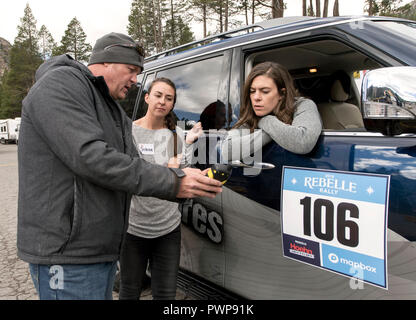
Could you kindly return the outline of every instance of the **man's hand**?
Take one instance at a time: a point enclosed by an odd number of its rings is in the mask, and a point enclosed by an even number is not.
[[[177,196],[179,198],[187,198],[202,197],[215,198],[216,194],[222,192],[222,186],[221,182],[210,178],[204,175],[205,170],[203,172],[198,169],[190,168],[185,168],[181,170],[183,170],[186,175],[180,179],[180,183],[179,190]]]

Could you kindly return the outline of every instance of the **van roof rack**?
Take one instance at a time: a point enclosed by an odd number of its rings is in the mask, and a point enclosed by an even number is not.
[[[251,29],[255,29],[259,28],[262,30],[266,29],[259,24],[251,24],[253,25],[246,26],[228,31],[218,34],[210,36],[205,38],[181,45],[153,55],[146,58],[145,59],[146,62],[155,60],[161,57],[164,57],[178,52],[182,49],[198,45],[204,45],[214,41],[214,40],[219,39],[223,40],[229,38],[233,34],[244,31],[248,31]]]

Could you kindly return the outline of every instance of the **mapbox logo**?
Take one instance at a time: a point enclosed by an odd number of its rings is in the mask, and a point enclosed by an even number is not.
[[[335,264],[338,263],[348,265],[358,270],[360,269],[364,271],[364,270],[369,272],[376,273],[377,271],[376,267],[369,266],[364,264],[361,262],[355,262],[351,260],[343,258],[339,258],[336,254],[332,253],[331,252],[328,256],[329,261]]]

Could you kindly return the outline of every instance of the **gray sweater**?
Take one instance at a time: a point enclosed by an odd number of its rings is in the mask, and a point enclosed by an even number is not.
[[[153,197],[144,197],[133,195],[130,209],[128,233],[145,238],[154,238],[165,235],[172,231],[180,224],[181,218],[181,214],[178,208],[178,203],[163,200]],[[163,166],[167,166],[169,159],[174,156],[173,144],[173,133],[168,129],[153,130],[144,128],[134,123],[132,129],[132,134],[135,145],[142,159],[151,163],[155,163]],[[182,148],[181,140],[178,135],[178,154]]]
[[[223,160],[240,160],[249,156],[260,149],[272,140],[288,151],[300,154],[305,154],[310,152],[315,145],[320,135],[322,128],[322,122],[319,113],[315,104],[312,100],[304,98],[297,98],[295,104],[295,110],[293,120],[291,126],[280,121],[276,116],[268,115],[260,119],[258,126],[260,130],[256,130],[252,133],[249,132],[248,126],[244,125],[240,128],[230,130],[227,137],[223,142],[221,149]]]

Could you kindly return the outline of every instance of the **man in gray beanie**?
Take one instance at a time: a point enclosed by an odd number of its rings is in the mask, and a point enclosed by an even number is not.
[[[103,76],[108,87],[111,95],[115,100],[125,98],[130,87],[136,84],[137,75],[143,70],[144,54],[144,50],[131,37],[118,33],[110,33],[97,40],[92,52],[88,66],[89,70],[95,75],[99,75]]]
[[[36,73],[36,82],[23,102],[20,139],[18,153],[19,184],[17,245],[19,257],[28,263],[32,278],[40,299],[112,299],[112,288],[121,246],[128,224],[128,217],[131,195],[151,196],[172,201],[182,198],[202,196],[213,197],[221,190],[221,183],[204,176],[200,170],[188,168],[181,170],[154,165],[140,159],[132,142],[131,121],[116,101],[125,98],[129,89],[137,83],[137,75],[143,70],[144,50],[128,36],[117,33],[111,33],[99,39],[94,47],[88,67],[65,55],[52,58],[40,66]]]

